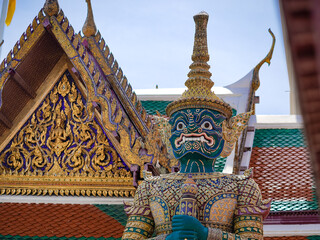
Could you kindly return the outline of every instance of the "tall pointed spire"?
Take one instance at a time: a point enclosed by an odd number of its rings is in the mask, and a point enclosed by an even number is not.
[[[85,22],[82,29],[83,34],[87,37],[94,36],[95,36],[97,29],[94,20],[93,13],[92,9],[91,0],[86,0],[88,8],[86,21]]]
[[[43,9],[46,14],[46,15],[51,16],[57,16],[59,12],[60,8],[58,2],[58,0],[46,0],[45,4],[44,5]]]
[[[212,82],[212,88],[213,83],[210,79],[211,75],[212,75],[209,71],[210,66],[206,63],[209,61],[209,57],[207,43],[207,26],[209,15],[203,11],[193,17],[196,25],[194,43],[192,58],[193,63],[189,67],[191,70],[188,75],[189,79],[187,80],[186,85],[192,80],[197,78],[201,78],[201,77],[205,80]]]
[[[190,71],[188,74],[188,78],[185,84],[188,89],[183,93],[181,97],[177,100],[168,105],[166,109],[167,115],[170,116],[175,112],[179,110],[191,108],[206,108],[218,111],[225,115],[228,118],[232,116],[232,108],[226,103],[215,95],[216,94],[210,90],[214,84],[210,78],[212,74],[209,70],[211,68],[208,64],[209,58],[207,42],[207,26],[209,15],[205,12],[201,12],[194,16],[195,25],[195,34],[193,51],[192,58],[193,63],[190,66]]]

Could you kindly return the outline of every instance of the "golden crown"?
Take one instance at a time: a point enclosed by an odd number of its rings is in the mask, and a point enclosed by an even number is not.
[[[214,83],[210,78],[212,74],[209,72],[210,66],[207,62],[209,61],[209,57],[207,43],[207,26],[209,15],[205,12],[201,12],[193,17],[196,25],[194,44],[192,59],[193,63],[188,67],[191,69],[188,75],[188,79],[185,83],[186,87],[188,88],[182,95],[179,99],[169,104],[166,109],[166,112],[169,117],[174,113],[179,110],[191,108],[205,108],[214,110],[218,111],[224,115],[229,119],[232,115],[232,109],[229,104],[225,103],[223,100],[216,96],[214,92],[210,90],[213,87]]]

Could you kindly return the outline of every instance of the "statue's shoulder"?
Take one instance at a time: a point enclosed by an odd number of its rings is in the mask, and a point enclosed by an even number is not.
[[[244,174],[238,177],[238,193],[239,191],[238,200],[238,205],[235,211],[235,215],[261,215],[265,219],[270,210],[272,199],[262,199],[262,195],[260,189],[258,185],[253,178],[253,169],[248,169]]]

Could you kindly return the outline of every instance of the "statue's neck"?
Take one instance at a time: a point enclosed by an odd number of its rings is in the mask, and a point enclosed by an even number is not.
[[[180,159],[180,172],[183,173],[197,173],[202,172],[209,173],[214,172],[214,167],[215,159],[208,159],[199,157],[197,158],[184,158],[184,157]]]

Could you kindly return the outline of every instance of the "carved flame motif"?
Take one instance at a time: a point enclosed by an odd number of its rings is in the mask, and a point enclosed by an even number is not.
[[[0,165],[5,171],[24,172],[46,172],[51,175],[57,172],[73,173],[80,173],[85,172],[90,173],[103,172],[111,172],[116,175],[127,176],[131,174],[118,155],[110,143],[98,122],[94,119],[88,122],[88,116],[82,96],[72,81],[68,80],[67,74],[64,74],[60,82],[53,89],[36,111],[32,115],[27,122],[15,136],[2,152],[0,155]]]

